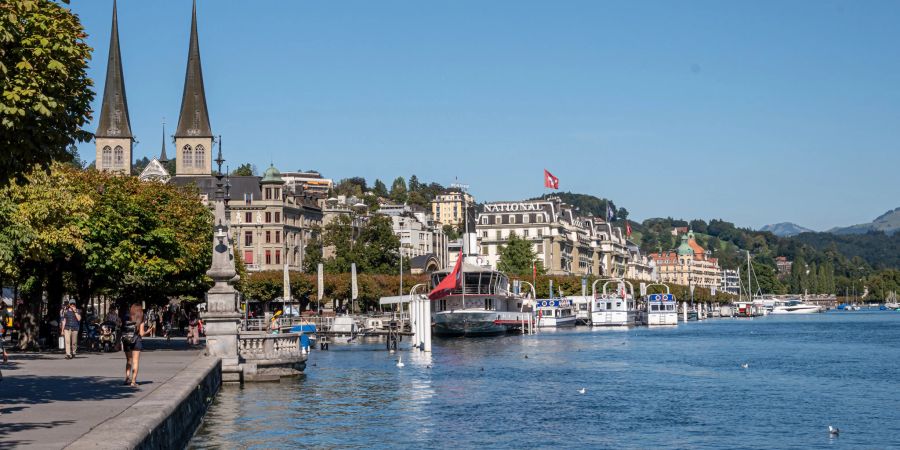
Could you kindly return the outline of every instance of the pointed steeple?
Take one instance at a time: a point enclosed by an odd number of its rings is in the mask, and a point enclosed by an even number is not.
[[[196,0],[194,0],[193,5],[188,60],[181,108],[177,127],[175,137],[212,137],[203,81],[197,29]]]
[[[127,104],[118,33],[117,9],[115,0],[113,6],[112,26],[104,91],[98,128],[96,133],[96,137],[133,138]]]
[[[165,123],[163,120],[162,137],[162,145],[159,160],[162,164],[166,164],[168,161],[166,153],[166,146],[165,127]]]

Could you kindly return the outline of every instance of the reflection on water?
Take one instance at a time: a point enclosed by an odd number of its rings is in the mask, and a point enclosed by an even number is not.
[[[389,355],[378,342],[333,345],[331,351],[312,353],[306,376],[289,382],[223,387],[190,448],[339,448],[554,447],[809,448],[842,444],[853,447],[880,448],[900,446],[900,429],[895,420],[900,404],[897,362],[900,358],[900,314],[886,313],[836,313],[743,320],[720,319],[665,329],[598,330],[583,328],[543,331],[539,335],[436,340],[433,354],[403,351]],[[826,430],[829,424],[841,427],[841,437],[831,440]],[[396,367],[397,358],[402,356],[405,368]]]

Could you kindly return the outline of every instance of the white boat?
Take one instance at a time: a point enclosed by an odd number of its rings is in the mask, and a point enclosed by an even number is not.
[[[528,302],[512,294],[508,277],[501,272],[463,262],[463,272],[461,287],[454,290],[449,296],[433,302],[433,334],[441,336],[465,336],[496,335],[505,333],[521,327],[523,323],[533,319],[533,310]],[[443,270],[432,273],[432,285],[436,286],[451,270]]]
[[[773,307],[771,314],[775,315],[784,314],[806,314],[822,312],[822,308],[817,305],[806,304],[799,300],[790,300],[783,302],[777,302]]]
[[[646,303],[647,309],[644,315],[644,323],[650,327],[663,326],[677,326],[678,320],[677,302],[673,294],[667,293],[665,294],[651,294],[646,297]]]
[[[570,299],[558,299],[540,299],[535,301],[535,323],[537,327],[556,327],[575,326],[576,316],[573,303]]]
[[[593,298],[592,296],[567,296],[572,302],[576,318],[576,324],[588,325],[590,323],[591,313],[591,305]]]
[[[632,326],[636,325],[637,312],[633,295],[633,286],[626,280],[620,278],[606,281],[603,286],[603,293],[599,295],[595,294],[595,299],[592,303],[591,320],[592,326]],[[612,292],[608,292],[608,288],[611,283],[615,283],[616,289]]]

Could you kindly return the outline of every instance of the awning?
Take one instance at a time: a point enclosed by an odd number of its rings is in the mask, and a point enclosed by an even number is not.
[[[388,305],[404,303],[409,303],[413,297],[408,295],[402,296],[395,296],[381,297],[379,300],[379,305]],[[423,298],[428,298],[423,295],[418,295],[418,297]]]

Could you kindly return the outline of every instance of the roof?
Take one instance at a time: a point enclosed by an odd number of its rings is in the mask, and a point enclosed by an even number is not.
[[[677,254],[680,256],[693,255],[694,251],[690,244],[688,243],[688,239],[687,235],[683,235],[681,243],[677,249]]]
[[[196,12],[196,0],[193,4],[189,49],[184,88],[178,124],[175,134],[176,137],[213,137],[211,129],[205,95],[198,39]]]
[[[162,143],[160,156],[158,160],[162,163],[164,164],[168,161],[166,153],[166,147],[165,128],[165,124],[163,124],[162,137]]]
[[[104,92],[96,137],[108,137],[133,138],[128,111],[118,34],[117,13],[116,3],[114,0],[110,42],[106,77],[104,88]]]
[[[230,198],[240,200],[244,198],[244,194],[248,193],[253,195],[253,199],[257,200],[261,199],[261,190],[259,184],[260,177],[255,176],[229,176],[228,181],[231,185],[229,192]],[[195,185],[202,194],[206,194],[212,199],[217,189],[215,176],[175,176],[170,179],[170,183],[181,186]]]
[[[264,172],[264,175],[260,182],[266,184],[283,184],[286,182],[282,179],[280,171],[272,165]]]
[[[408,264],[410,268],[423,269],[427,268],[427,265],[430,259],[436,261],[437,261],[437,257],[433,252],[428,254],[416,256],[408,260]]]

